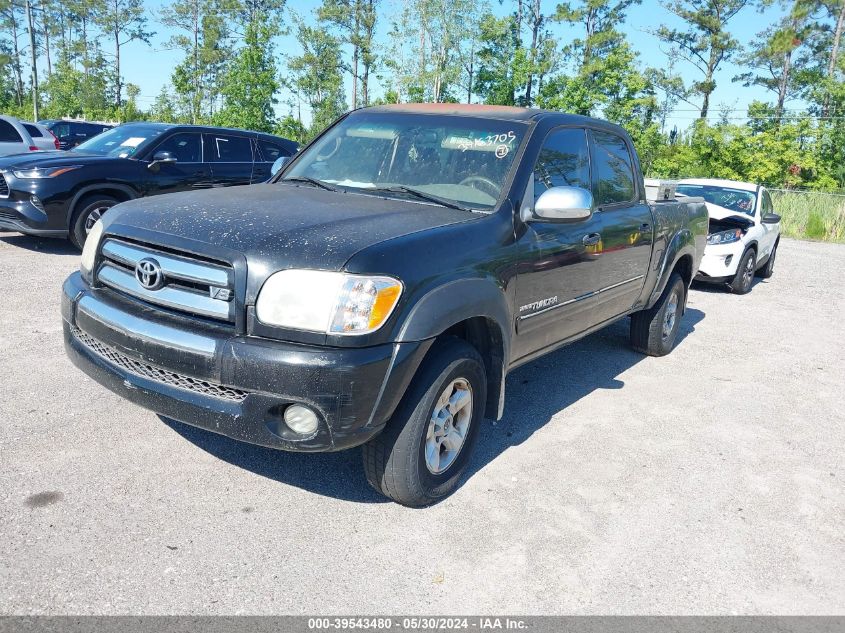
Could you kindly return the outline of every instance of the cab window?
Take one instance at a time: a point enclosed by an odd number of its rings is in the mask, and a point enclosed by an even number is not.
[[[592,134],[593,142],[596,182],[595,183],[595,206],[609,205],[633,201],[635,194],[635,189],[632,162],[629,150],[625,141],[621,136],[609,132],[594,130]]]
[[[551,132],[545,141],[534,168],[534,201],[546,190],[553,187],[562,186],[579,187],[590,190],[590,163],[588,146],[585,129],[567,128]]]

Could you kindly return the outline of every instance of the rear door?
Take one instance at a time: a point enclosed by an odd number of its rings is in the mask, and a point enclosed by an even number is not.
[[[20,131],[10,122],[0,118],[0,155],[4,155],[15,154],[29,151],[29,147],[31,142],[26,133]]]
[[[593,322],[591,312],[599,282],[599,252],[601,218],[594,212],[589,219],[566,223],[530,222],[520,240],[526,242],[525,249],[528,254],[519,266],[516,284],[516,336],[513,343],[513,356],[517,359],[548,347],[588,329]],[[590,189],[590,160],[586,130],[582,128],[557,128],[548,134],[535,164],[533,176],[533,194],[534,202],[548,188],[556,186],[574,186]]]
[[[211,171],[213,187],[221,187],[251,184],[253,174],[253,139],[248,136],[229,133],[203,133],[204,159]]]
[[[594,203],[601,218],[601,279],[599,299],[596,307],[602,320],[610,319],[629,310],[640,296],[651,259],[653,236],[653,221],[651,207],[644,201],[644,192],[640,192],[632,151],[623,137],[612,132],[594,129],[590,131],[593,178]]]

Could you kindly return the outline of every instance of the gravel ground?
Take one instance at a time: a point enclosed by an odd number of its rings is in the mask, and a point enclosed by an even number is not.
[[[161,419],[116,397],[76,370],[63,354],[59,311],[60,283],[77,265],[79,255],[63,242],[0,235],[0,614],[332,614],[336,613],[699,614],[845,614],[845,490],[845,399],[842,368],[845,363],[845,246],[783,240],[775,276],[742,298],[709,288],[693,289],[678,348],[665,359],[644,358],[628,349],[625,321],[514,372],[509,378],[506,417],[496,425],[487,421],[466,482],[451,498],[430,509],[412,511],[384,501],[367,487],[356,450],[326,455],[288,454],[254,447]]]

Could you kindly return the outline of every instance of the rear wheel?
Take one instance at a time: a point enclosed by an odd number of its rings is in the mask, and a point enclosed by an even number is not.
[[[677,273],[672,273],[668,283],[657,303],[649,309],[637,312],[632,315],[630,326],[630,334],[631,344],[634,349],[645,354],[653,356],[662,356],[667,354],[673,349],[680,325],[680,321],[685,302],[686,288],[682,277]]]
[[[80,249],[83,247],[88,234],[96,222],[104,215],[107,210],[116,205],[119,201],[111,196],[98,194],[96,195],[88,196],[83,199],[77,204],[70,227],[69,236],[72,242]]]
[[[747,294],[751,289],[756,268],[756,253],[753,249],[749,248],[743,255],[734,278],[729,284],[732,292],[736,294]]]
[[[483,362],[477,351],[463,340],[451,337],[437,342],[430,352],[394,414],[382,433],[363,446],[363,462],[368,481],[377,491],[405,506],[418,507],[429,505],[450,494],[456,487],[470,460],[483,418],[483,408],[486,401],[486,376]]]

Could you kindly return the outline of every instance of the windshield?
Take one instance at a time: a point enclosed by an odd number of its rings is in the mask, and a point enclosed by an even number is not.
[[[679,184],[676,188],[676,193],[692,197],[702,197],[706,202],[720,206],[729,210],[753,216],[755,210],[756,192],[715,186],[687,184]]]
[[[389,190],[390,195],[421,198],[410,190],[430,196],[429,201],[437,203],[437,199],[471,209],[490,210],[496,204],[528,125],[521,122],[453,116],[361,112],[350,116],[338,123],[313,145],[307,148],[285,175],[284,180],[313,179],[338,187],[361,190]]]
[[[168,128],[143,124],[128,124],[111,129],[88,140],[71,151],[123,158],[128,158],[132,156],[144,145],[149,141],[164,132]]]

